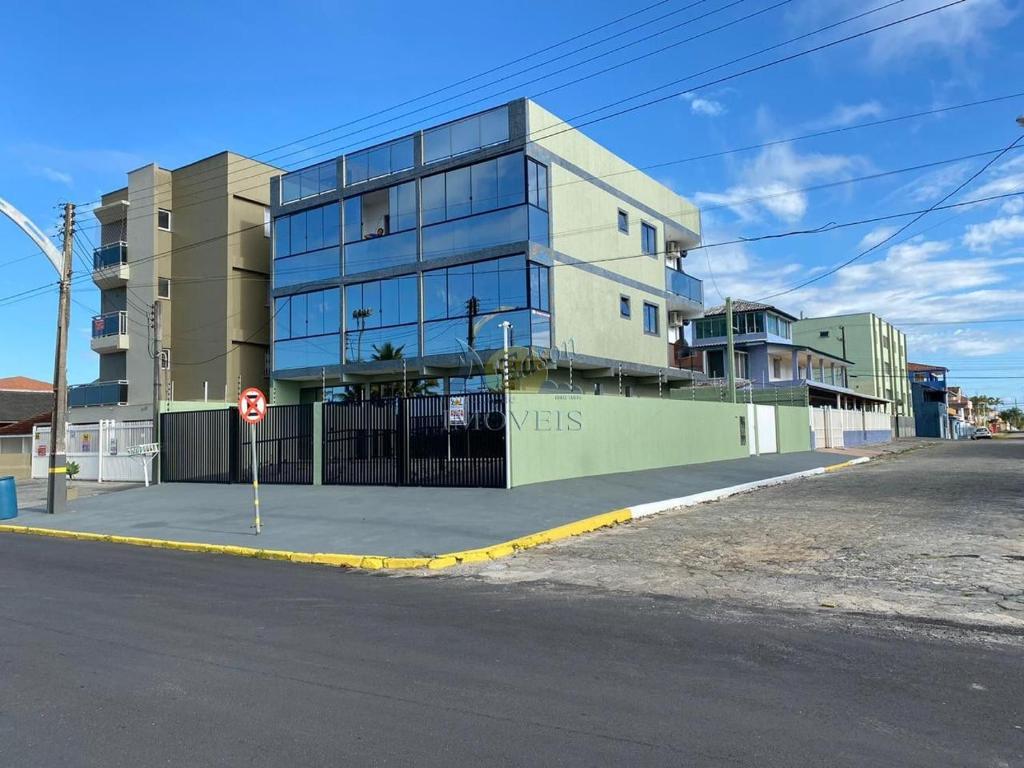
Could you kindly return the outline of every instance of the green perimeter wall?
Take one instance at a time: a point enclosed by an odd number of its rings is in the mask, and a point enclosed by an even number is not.
[[[746,457],[750,450],[739,442],[739,417],[746,415],[746,405],[682,401],[666,399],[512,393],[510,397],[509,431],[512,486],[554,480]]]
[[[749,457],[749,447],[740,443],[739,417],[747,415],[747,405],[670,399],[606,397],[511,393],[509,421],[511,480],[513,486],[563,479]],[[776,407],[777,432],[781,453],[811,450],[809,410],[805,407]]]
[[[777,436],[780,452],[785,453],[812,450],[812,442],[810,420],[811,416],[810,409],[805,406],[777,406],[776,411],[776,418]]]

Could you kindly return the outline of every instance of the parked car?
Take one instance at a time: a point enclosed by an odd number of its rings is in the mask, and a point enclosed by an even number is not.
[[[979,427],[975,429],[971,439],[992,439],[992,435],[989,429],[985,427]]]

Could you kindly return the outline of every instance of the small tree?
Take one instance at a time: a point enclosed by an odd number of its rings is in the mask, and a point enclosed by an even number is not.
[[[68,461],[66,464],[66,473],[69,480],[73,480],[80,471],[79,465],[74,461]]]
[[[1016,429],[1024,429],[1024,410],[1016,406],[1004,410],[1000,412],[1000,416],[1007,424]]]

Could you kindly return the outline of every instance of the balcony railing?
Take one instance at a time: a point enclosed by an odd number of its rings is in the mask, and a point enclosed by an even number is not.
[[[68,387],[68,407],[104,406],[111,405],[122,405],[127,404],[128,394],[128,382],[124,380],[118,381],[96,382]]]
[[[98,315],[93,317],[92,322],[92,338],[98,338],[117,335],[123,335],[127,333],[127,315],[126,311],[117,311]]]
[[[703,290],[702,281],[676,269],[666,268],[666,287],[670,293],[698,304],[703,305]]]
[[[95,249],[93,255],[93,269],[98,270],[127,264],[127,244],[123,241],[106,245]]]

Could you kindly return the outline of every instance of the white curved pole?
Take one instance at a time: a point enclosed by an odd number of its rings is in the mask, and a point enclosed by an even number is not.
[[[8,217],[17,225],[38,245],[59,275],[63,275],[63,255],[34,223],[12,205],[0,197],[0,212]]]

